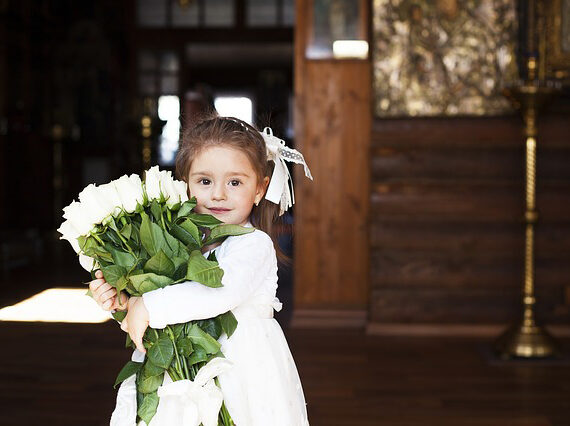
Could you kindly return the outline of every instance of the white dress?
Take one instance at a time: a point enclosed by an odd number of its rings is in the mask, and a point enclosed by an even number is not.
[[[305,400],[301,384],[295,364],[280,326],[273,317],[273,310],[280,305],[276,299],[277,279],[277,261],[272,241],[268,235],[258,229],[249,234],[227,238],[222,244],[214,249],[220,266],[225,271],[222,279],[223,287],[211,288],[189,281],[149,292],[143,295],[144,303],[149,313],[149,326],[160,330],[167,325],[214,317],[231,309],[239,323],[233,335],[228,339],[225,335],[220,338],[221,350],[233,366],[218,377],[226,406],[236,426],[307,426],[308,422]],[[134,426],[136,418],[136,390],[133,376],[121,385],[117,398],[117,405],[111,419],[111,426]],[[132,358],[140,361],[141,354],[135,351]],[[159,401],[157,413],[162,409]]]

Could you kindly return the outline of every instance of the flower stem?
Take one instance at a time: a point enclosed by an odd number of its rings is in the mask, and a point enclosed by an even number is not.
[[[176,359],[177,371],[178,372],[180,376],[184,378],[183,369],[183,365],[180,359],[174,335],[171,328],[168,325],[165,329],[172,342]]]
[[[102,246],[104,246],[104,242],[94,233],[92,233],[91,236],[95,238],[101,245]]]
[[[128,243],[119,231],[117,230],[116,232],[118,236],[122,242],[124,246],[128,251],[131,254],[136,258],[137,257],[134,253],[130,246],[129,247]]]

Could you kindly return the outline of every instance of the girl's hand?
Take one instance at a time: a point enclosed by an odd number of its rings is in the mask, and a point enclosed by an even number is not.
[[[128,302],[128,313],[121,323],[121,329],[129,334],[137,349],[142,353],[146,353],[143,343],[143,336],[149,324],[149,315],[142,297],[131,297]]]
[[[109,311],[116,310],[124,311],[127,307],[128,296],[125,292],[121,292],[120,298],[115,297],[117,294],[116,289],[107,283],[104,278],[101,270],[98,270],[94,273],[97,279],[93,280],[88,284],[94,299],[102,309]]]

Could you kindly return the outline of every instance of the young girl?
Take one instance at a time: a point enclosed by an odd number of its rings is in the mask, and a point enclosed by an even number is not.
[[[137,348],[132,360],[142,361],[144,350],[142,339],[147,326],[160,329],[167,325],[214,317],[231,309],[238,321],[238,327],[229,339],[224,335],[220,340],[222,352],[232,365],[218,377],[227,409],[237,426],[306,426],[308,422],[304,396],[297,370],[281,328],[273,317],[273,311],[282,309],[276,296],[277,282],[277,259],[271,223],[294,202],[289,186],[290,177],[284,160],[304,165],[306,176],[312,177],[301,154],[287,147],[266,128],[262,133],[243,121],[233,118],[216,117],[202,122],[185,135],[176,162],[177,176],[188,183],[190,195],[197,198],[196,212],[210,214],[226,223],[257,228],[253,233],[227,238],[221,245],[205,248],[204,257],[213,250],[224,273],[221,288],[212,288],[190,281],[165,287],[128,300],[128,312],[120,327],[130,334]],[[134,425],[136,420],[136,389],[133,375],[121,385],[110,425]],[[120,309],[128,299],[123,292],[117,297],[115,290],[104,280],[101,271],[97,271],[96,278],[89,284],[95,299],[105,310]],[[160,402],[151,426],[158,424],[168,408]],[[166,374],[164,384],[171,381]]]

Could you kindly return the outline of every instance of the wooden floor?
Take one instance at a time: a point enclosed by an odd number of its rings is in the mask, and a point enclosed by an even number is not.
[[[493,362],[484,355],[488,343],[479,339],[450,338],[372,337],[356,331],[328,330],[289,330],[287,334],[304,386],[312,426],[390,425],[395,426],[443,425],[490,426],[500,425],[527,426],[570,425],[570,366],[565,362],[509,363]],[[129,356],[129,351],[121,348],[125,337],[114,322],[95,325],[0,322],[0,425],[106,425],[114,403],[114,391],[111,386],[117,372]],[[566,351],[570,349],[570,342],[565,340]]]
[[[291,329],[286,333],[302,379],[312,426],[464,426],[570,426],[570,361],[500,362],[489,356],[489,339],[473,338],[434,338],[367,336],[361,331]],[[130,355],[130,351],[123,348],[124,335],[115,322],[94,325],[0,322],[0,426],[44,425],[83,426],[107,425],[114,403],[115,391],[112,387],[116,374]],[[76,264],[54,268],[44,264],[0,277],[0,307],[16,302],[46,288],[68,284],[76,286],[89,277]],[[570,354],[570,339],[562,341],[566,354]],[[280,321],[287,321],[287,314],[279,317]]]

